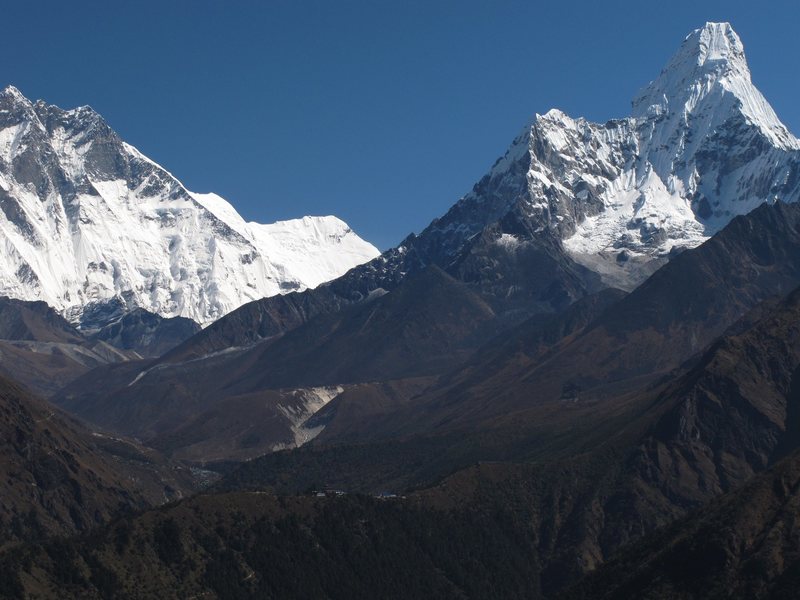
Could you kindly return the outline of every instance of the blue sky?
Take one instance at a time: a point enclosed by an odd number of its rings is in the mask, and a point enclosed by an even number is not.
[[[195,192],[213,191],[229,199],[247,219],[265,222],[311,214],[337,214],[381,249],[398,243],[408,232],[418,231],[470,189],[535,113],[558,107],[569,114],[601,121],[626,115],[633,94],[656,75],[689,31],[709,20],[729,20],[743,39],[755,82],[790,129],[800,134],[800,46],[797,42],[800,6],[798,1],[685,1],[525,2],[517,0],[403,1],[373,0],[145,0],[112,2],[46,1],[18,2],[3,7],[3,34],[0,38],[0,83],[17,85],[25,95],[66,107],[88,104],[103,114],[124,139],[167,168]]]

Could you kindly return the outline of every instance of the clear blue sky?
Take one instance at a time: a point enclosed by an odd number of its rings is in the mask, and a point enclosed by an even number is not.
[[[230,200],[247,219],[264,222],[310,214],[337,214],[382,249],[397,243],[409,232],[420,230],[471,188],[533,115],[557,106],[569,114],[600,121],[626,115],[633,94],[656,75],[689,31],[709,20],[729,20],[743,39],[755,82],[794,134],[800,133],[800,1],[611,1],[600,2],[489,0],[263,0],[57,1],[6,3],[0,40],[0,83],[17,85],[31,99],[41,98],[67,108],[87,103],[103,114],[121,136],[167,168],[195,192],[214,191]]]

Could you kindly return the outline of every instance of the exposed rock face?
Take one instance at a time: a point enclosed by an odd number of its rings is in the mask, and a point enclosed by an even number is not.
[[[140,308],[128,312],[124,312],[116,319],[107,324],[98,330],[87,332],[89,339],[101,341],[121,350],[131,350],[143,357],[158,357],[192,336],[200,330],[200,326],[190,319],[179,317],[165,318]]]

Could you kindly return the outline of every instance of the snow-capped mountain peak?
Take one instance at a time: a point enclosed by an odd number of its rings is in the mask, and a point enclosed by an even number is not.
[[[12,85],[7,85],[0,93],[0,97],[4,100],[19,101],[30,102],[24,96],[16,87]]]
[[[617,287],[631,288],[676,252],[699,245],[737,216],[748,212],[763,202],[800,200],[800,142],[791,134],[753,84],[741,40],[729,23],[709,23],[689,34],[658,76],[634,98],[631,115],[601,123],[571,117],[556,108],[536,116],[483,178],[443,216],[435,220],[422,233],[403,242],[402,252],[391,251],[384,256],[391,269],[376,263],[376,270],[405,272],[431,261],[446,268],[466,252],[479,232],[490,229],[500,245],[511,235],[534,244],[545,242],[563,248],[571,258]]]
[[[639,280],[629,272],[633,264],[665,259],[675,249],[696,246],[724,226],[733,217],[750,211],[758,204],[777,200],[796,201],[800,193],[800,141],[791,134],[753,83],[741,40],[729,23],[709,23],[689,34],[658,77],[633,99],[631,116],[601,125],[570,118],[555,110],[537,118],[531,130],[531,204],[540,206],[573,258],[608,277],[613,284],[629,286]]]
[[[633,101],[632,117],[645,120],[659,118],[668,120],[664,129],[675,128],[674,119],[703,121],[707,131],[720,125],[738,111],[742,114],[775,144],[785,148],[800,148],[800,143],[781,122],[768,102],[753,84],[742,42],[729,23],[707,23],[704,27],[691,32],[659,76],[641,91]]]
[[[667,70],[678,70],[689,67],[728,72],[737,72],[749,76],[749,70],[741,40],[730,24],[726,22],[707,22],[703,27],[695,30],[686,37],[680,48],[671,61]]]
[[[32,103],[11,85],[0,92],[0,293],[24,300],[44,300],[77,322],[87,307],[108,302],[146,309],[166,317],[186,316],[204,325],[246,302],[274,294],[316,286],[379,254],[336,218],[311,218],[265,225],[244,222],[232,206],[216,195],[193,195],[174,176],[121,139],[98,113],[87,106],[64,110],[41,101]]]

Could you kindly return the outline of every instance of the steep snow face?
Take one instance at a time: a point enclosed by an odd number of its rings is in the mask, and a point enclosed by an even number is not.
[[[250,300],[318,285],[379,254],[336,217],[311,217],[266,225],[245,222],[230,204],[215,194],[190,194],[176,178],[119,138],[93,109],[83,107],[68,111],[40,102],[33,104],[12,86],[0,93],[0,293],[26,300],[43,300],[77,321],[86,307],[112,300],[130,307],[138,306],[166,317],[185,316],[205,325]]]
[[[705,27],[690,34],[657,79],[650,83],[633,101],[633,116],[641,119],[656,116],[665,116],[675,128],[685,126],[689,115],[704,117],[698,124],[706,134],[723,124],[733,111],[739,111],[775,145],[784,148],[798,148],[798,142],[787,130],[763,96],[753,85],[741,40],[728,23],[707,23]]]
[[[526,132],[531,163],[528,172],[528,211],[542,220],[542,226],[555,230],[574,259],[600,271],[620,267],[632,258],[642,261],[665,257],[674,249],[696,246],[727,224],[736,215],[747,213],[761,203],[781,200],[793,202],[800,198],[800,143],[784,126],[759,91],[753,86],[741,41],[728,23],[709,23],[689,35],[662,73],[635,98],[631,117],[600,125],[572,119],[555,109],[537,118]],[[608,260],[604,268],[597,260],[604,256]]]
[[[334,216],[310,216],[267,224],[245,222],[230,204],[218,195],[192,193],[192,197],[221,220],[254,245],[261,255],[269,258],[268,268],[273,281],[280,281],[280,291],[295,290],[318,286],[337,275],[378,255],[378,251],[372,245],[358,237],[345,222]]]

